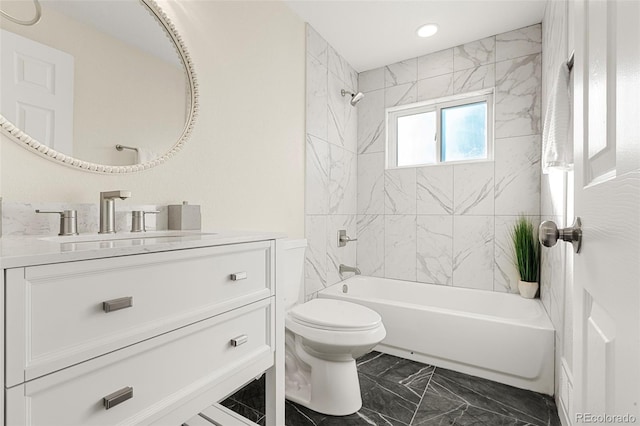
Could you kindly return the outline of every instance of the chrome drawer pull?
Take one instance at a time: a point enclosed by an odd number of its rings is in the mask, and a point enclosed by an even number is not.
[[[230,275],[230,279],[233,281],[237,281],[246,279],[247,277],[247,273],[245,272],[237,272],[239,273],[234,273]]]
[[[247,342],[248,340],[248,336],[246,335],[242,335],[235,338],[231,339],[230,343],[232,347],[237,347]]]
[[[103,302],[103,309],[105,313],[107,313],[131,307],[133,306],[133,297],[124,297],[122,298],[114,299]]]
[[[111,394],[104,397],[103,402],[105,409],[108,410],[133,397],[133,387],[125,387]]]

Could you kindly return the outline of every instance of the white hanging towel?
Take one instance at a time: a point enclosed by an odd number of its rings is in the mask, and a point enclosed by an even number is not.
[[[568,171],[573,169],[573,147],[569,133],[569,128],[571,120],[571,111],[569,87],[570,74],[567,64],[563,62],[555,81],[547,103],[547,107],[543,126],[542,155],[542,171],[546,174],[553,170],[559,170]]]
[[[144,148],[138,148],[138,163],[141,164],[149,162],[154,160],[159,157],[154,151]]]

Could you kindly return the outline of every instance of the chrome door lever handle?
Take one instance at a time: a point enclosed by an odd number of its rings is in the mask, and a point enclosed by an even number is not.
[[[570,242],[573,246],[575,253],[580,253],[582,242],[582,235],[581,220],[578,216],[571,227],[558,229],[556,224],[552,221],[545,221],[540,224],[539,229],[539,240],[542,245],[546,247],[552,247],[556,245],[558,238],[566,242]]]

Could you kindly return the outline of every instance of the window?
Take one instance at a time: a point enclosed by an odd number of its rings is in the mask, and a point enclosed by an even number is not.
[[[457,162],[483,161],[492,160],[493,104],[493,91],[488,92],[478,92],[396,107],[387,109],[387,168],[394,168]]]

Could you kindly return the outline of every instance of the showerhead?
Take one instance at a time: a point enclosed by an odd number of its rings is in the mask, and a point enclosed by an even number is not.
[[[350,104],[355,107],[357,103],[364,98],[364,94],[361,92],[354,93],[341,89],[341,94],[343,97],[350,93],[351,97]]]

